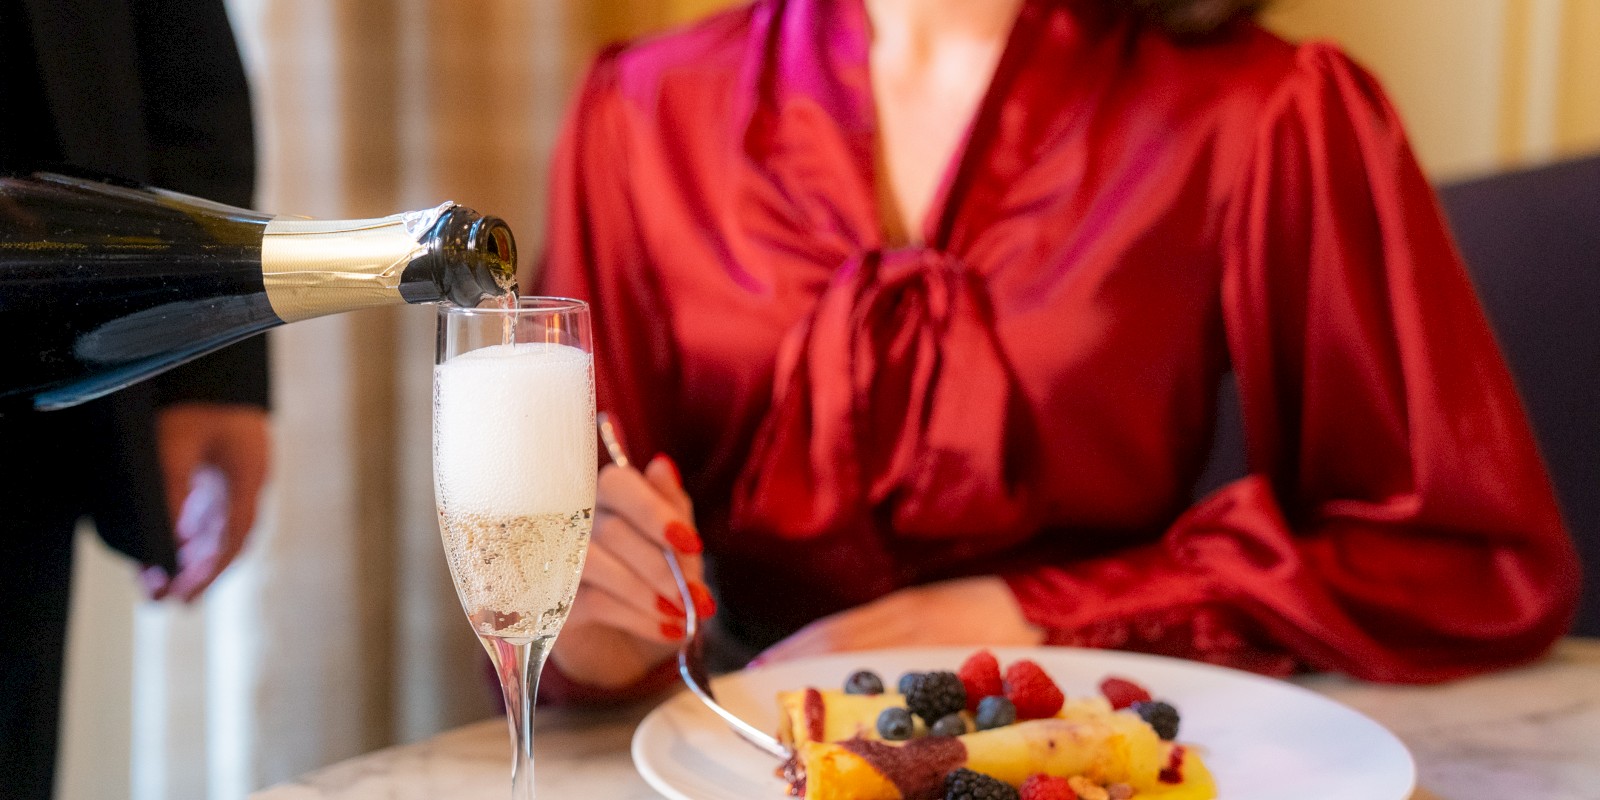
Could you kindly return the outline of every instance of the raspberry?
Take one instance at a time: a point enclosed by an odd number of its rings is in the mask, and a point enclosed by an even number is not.
[[[1110,703],[1114,709],[1119,710],[1126,708],[1137,702],[1148,702],[1153,698],[1146,689],[1134,682],[1123,678],[1113,676],[1107,678],[1100,683],[1100,692]]]
[[[940,671],[920,674],[911,682],[906,693],[906,706],[910,711],[923,719],[930,726],[946,715],[962,711],[966,705],[966,694],[961,681],[954,673]]]
[[[945,800],[1019,800],[1017,790],[1005,783],[993,777],[964,768],[958,768],[947,775],[945,781]]]
[[[1019,792],[1020,800],[1078,800],[1078,796],[1073,790],[1066,778],[1054,777],[1040,773],[1029,777],[1022,785]]]
[[[1065,696],[1039,665],[1030,660],[1022,660],[1009,665],[1004,674],[1005,695],[1015,705],[1018,720],[1040,719],[1052,717],[1063,707]]]
[[[989,650],[978,650],[962,664],[957,673],[965,688],[967,696],[967,710],[975,713],[978,703],[985,697],[1004,694],[999,664],[995,656]]]

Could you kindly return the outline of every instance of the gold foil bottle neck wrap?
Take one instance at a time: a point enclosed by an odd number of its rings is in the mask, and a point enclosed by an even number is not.
[[[400,292],[402,273],[413,260],[428,251],[423,239],[453,203],[445,203],[436,208],[365,220],[320,220],[278,217],[267,223],[262,240],[263,285],[274,313],[286,323],[357,309],[405,302]]]

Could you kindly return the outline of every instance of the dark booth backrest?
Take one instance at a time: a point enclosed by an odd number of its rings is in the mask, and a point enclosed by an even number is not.
[[[1584,595],[1574,633],[1600,636],[1600,478],[1600,156],[1443,187],[1441,197],[1481,299],[1519,387],[1550,473],[1567,525],[1577,543],[1585,569]]]

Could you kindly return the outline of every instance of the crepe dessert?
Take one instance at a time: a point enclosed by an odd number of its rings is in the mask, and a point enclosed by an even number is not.
[[[843,690],[807,688],[778,694],[781,716],[779,737],[794,753],[781,771],[793,796],[814,800],[970,800],[997,798],[1032,800],[1214,800],[1215,784],[1195,748],[1175,743],[1179,715],[1169,703],[1154,701],[1145,689],[1123,678],[1109,678],[1100,684],[1102,696],[1067,699],[1034,661],[1016,661],[1001,675],[997,659],[987,651],[979,651],[958,672],[908,673],[895,692],[884,692],[881,679],[865,670],[851,676]]]

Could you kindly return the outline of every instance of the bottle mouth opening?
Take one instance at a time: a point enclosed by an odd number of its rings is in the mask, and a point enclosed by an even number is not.
[[[496,261],[510,265],[514,265],[516,259],[515,246],[508,227],[501,223],[490,226],[486,236],[485,251]]]
[[[509,290],[515,283],[517,258],[515,242],[509,226],[497,217],[484,217],[475,223],[468,241],[469,250],[478,251],[495,275],[496,281],[502,290]]]

